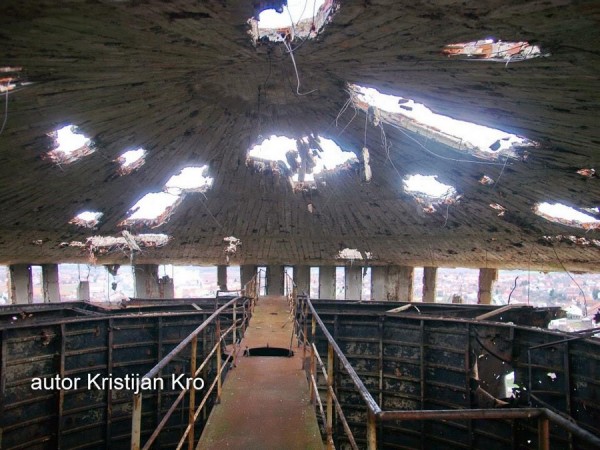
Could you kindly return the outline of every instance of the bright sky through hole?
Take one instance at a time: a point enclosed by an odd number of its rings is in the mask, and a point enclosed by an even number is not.
[[[167,192],[173,194],[178,194],[186,190],[199,190],[203,192],[210,188],[213,182],[213,178],[207,176],[208,166],[205,165],[201,167],[186,167],[177,175],[172,176],[167,182],[165,187]]]
[[[422,104],[396,96],[383,94],[374,89],[353,85],[359,92],[359,98],[367,103],[387,112],[399,114],[417,121],[425,125],[436,128],[449,135],[457,137],[478,147],[482,150],[492,153],[501,151],[510,148],[512,144],[532,144],[528,140],[500,130],[455,119],[435,113]],[[497,141],[501,146],[493,152],[489,147]]]
[[[272,161],[280,161],[284,163],[289,170],[290,167],[285,156],[288,151],[296,151],[296,140],[283,136],[278,136],[274,135],[264,140],[261,144],[259,144],[254,146],[248,153],[248,157]]]
[[[146,220],[155,219],[162,214],[169,208],[174,206],[181,196],[177,195],[174,195],[164,192],[157,193],[148,193],[131,208],[133,210],[137,210],[135,213],[128,217],[127,221],[136,220]]]
[[[76,216],[76,218],[87,222],[96,221],[97,221],[102,217],[103,213],[99,212],[88,211],[84,211]]]
[[[119,157],[124,159],[121,167],[126,168],[134,164],[139,160],[145,156],[146,152],[147,151],[141,148],[134,150],[130,150],[124,153]]]
[[[416,174],[418,175],[411,175],[404,179],[404,185],[407,192],[423,194],[435,198],[443,198],[453,196],[457,193],[452,186],[446,185],[436,180],[437,176],[427,176]]]
[[[274,9],[268,9],[260,12],[258,26],[261,29],[284,28],[291,26],[290,14],[295,24],[304,19],[312,18],[318,11],[321,5],[325,4],[325,0],[288,0],[288,7],[284,6],[281,14],[277,13]]]
[[[86,146],[90,143],[90,139],[82,134],[72,131],[77,128],[72,125],[68,125],[55,131],[57,136],[56,141],[59,145],[54,151],[59,151],[68,154],[77,150],[82,147]]]
[[[547,202],[537,204],[537,211],[542,214],[558,219],[581,222],[579,223],[600,223],[600,220],[596,219],[573,208],[559,203],[552,204]]]
[[[354,159],[356,160],[356,155],[352,152],[342,150],[333,140],[321,137],[317,137],[322,150],[310,151],[317,155],[313,157],[315,165],[312,170],[312,173],[305,174],[305,181],[314,181],[314,175],[322,172],[325,170],[332,170]],[[290,151],[297,152],[296,141],[287,137],[274,135],[255,146],[248,153],[248,157],[253,158],[271,161],[280,161],[289,169],[291,169],[286,157],[286,153]],[[292,177],[293,181],[298,181],[298,175],[296,172]],[[299,165],[301,162],[298,156],[297,157]]]

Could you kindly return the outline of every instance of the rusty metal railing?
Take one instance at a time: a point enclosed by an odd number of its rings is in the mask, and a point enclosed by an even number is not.
[[[419,421],[426,420],[514,419],[538,419],[538,450],[550,450],[550,421],[582,440],[600,449],[600,438],[580,427],[570,420],[546,408],[461,409],[437,410],[405,410],[383,411],[366,387],[322,321],[307,295],[303,294],[297,297],[295,319],[298,343],[303,345],[304,361],[308,348],[310,352],[310,399],[319,409],[324,423],[328,450],[335,448],[333,437],[333,408],[335,408],[351,448],[355,450],[359,449],[354,436],[338,400],[334,384],[334,368],[336,359],[348,375],[367,408],[366,433],[368,450],[377,450],[377,423],[389,421],[415,420]],[[317,349],[316,342],[317,325],[327,341],[327,364],[324,363]],[[326,408],[324,408],[319,393],[317,363],[326,383]],[[309,313],[311,326],[310,337],[308,329]]]
[[[216,386],[216,402],[220,401],[222,389],[222,374],[231,358],[235,358],[237,341],[238,329],[245,330],[248,324],[258,296],[257,284],[255,275],[243,288],[244,296],[235,297],[218,308],[200,325],[185,338],[167,355],[162,359],[147,373],[140,379],[141,384],[144,379],[151,380],[156,377],[160,377],[161,370],[188,346],[191,346],[190,367],[190,377],[191,381],[186,384],[143,446],[141,445],[142,423],[142,390],[133,396],[131,445],[131,450],[149,450],[155,441],[173,413],[189,391],[188,424],[176,448],[181,449],[187,440],[188,450],[193,450],[195,441],[194,425]],[[196,385],[195,381],[205,368],[216,353],[216,375],[201,401],[196,408]],[[197,353],[198,335],[214,324],[215,344],[198,367],[197,365]],[[222,362],[222,343],[231,332],[232,336],[233,350]],[[232,312],[232,325],[226,330],[221,332],[221,315],[226,312]],[[240,307],[242,308],[242,318],[238,319],[237,314]]]

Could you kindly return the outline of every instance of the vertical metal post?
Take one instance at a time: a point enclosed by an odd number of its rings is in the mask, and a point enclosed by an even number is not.
[[[316,362],[316,357],[314,348],[311,344],[311,374],[315,376],[315,380],[317,379]],[[316,347],[316,319],[313,314],[311,324],[311,340],[312,344]],[[320,395],[315,391],[311,397],[311,402],[315,403],[316,399],[316,395]]]
[[[369,408],[367,414],[367,450],[377,450],[377,429],[376,418]]]
[[[235,346],[237,341],[237,316],[236,312],[237,308],[237,300],[235,300],[233,306],[233,331],[232,329],[233,337],[233,343],[232,341],[233,346]]]
[[[326,430],[327,434],[327,450],[334,450],[333,439],[333,398],[332,393],[334,377],[334,351],[332,345],[328,342],[327,369],[327,399],[326,422],[327,426]]]
[[[195,439],[194,432],[195,394],[195,390],[194,383],[193,380],[189,388],[189,403],[188,420],[190,428],[188,435],[188,450],[194,450],[194,443]],[[197,356],[197,336],[194,336],[191,343],[191,347],[190,376],[195,379],[196,370]]]
[[[303,309],[302,307],[303,313],[303,359],[302,361],[303,367],[306,360],[306,348],[308,344],[308,338],[307,331],[308,333],[307,327],[308,329],[307,320],[307,308],[308,308],[306,300],[304,300]]]
[[[111,428],[113,411],[112,396],[112,389],[108,388],[106,391],[106,420],[105,439],[106,447],[111,447],[112,433]],[[107,329],[107,374],[111,375],[113,368],[113,348],[114,334],[113,327],[114,329],[113,319],[109,319],[106,323]]]
[[[220,403],[221,396],[222,390],[221,367],[221,334],[220,319],[220,315],[217,319],[216,328],[216,336],[217,344],[216,342],[217,348],[216,352],[217,354],[217,396],[216,403]]]
[[[64,390],[60,389],[58,392],[58,403],[57,426],[56,444],[58,448],[62,448],[63,421],[64,411]],[[65,375],[66,342],[67,337],[66,334],[66,328],[64,322],[60,326],[61,339],[60,343],[59,368],[58,372],[61,379],[64,379]]]
[[[141,430],[142,402],[142,394],[140,391],[138,394],[134,394],[133,398],[132,421],[131,444],[131,450],[140,450]]]
[[[204,361],[209,352],[208,348],[207,331],[206,327],[202,333],[202,355]],[[202,379],[207,380],[208,371],[207,364],[205,364],[202,370]],[[205,424],[207,417],[207,408],[205,405],[202,410],[202,417]],[[206,321],[206,316],[204,313],[202,318],[203,322]]]
[[[548,418],[543,415],[538,418],[538,450],[550,450],[549,426],[549,422]]]

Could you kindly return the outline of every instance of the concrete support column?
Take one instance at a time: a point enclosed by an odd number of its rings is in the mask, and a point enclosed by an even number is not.
[[[478,304],[491,304],[493,284],[497,279],[498,274],[497,269],[481,268],[479,274],[479,281],[478,300]]]
[[[437,274],[437,267],[424,267],[423,274],[423,290],[422,301],[434,303],[435,301],[436,290]]]
[[[362,267],[350,266],[345,268],[345,300],[360,300],[362,292]]]
[[[10,286],[11,304],[31,304],[33,301],[33,286],[31,266],[27,264],[18,264],[9,266],[10,280]]]
[[[413,281],[413,267],[405,266],[376,266],[372,268],[372,299],[379,301],[385,300],[394,301],[412,301]]]
[[[284,269],[282,265],[269,265],[267,268],[267,295],[284,295]]]
[[[305,265],[301,266],[294,266],[293,276],[296,286],[298,294],[304,293],[310,296],[310,267]]]
[[[257,269],[255,265],[241,265],[240,268],[240,277],[241,287],[243,290],[245,286],[256,274]]]
[[[225,291],[228,289],[227,286],[227,266],[225,265],[218,265],[217,268],[217,282],[219,290]]]
[[[134,266],[135,286],[135,290],[137,298],[160,298],[158,282],[158,265],[152,264],[139,264]]]
[[[166,275],[161,278],[158,281],[159,297],[162,299],[170,299],[175,298],[174,279]]]
[[[60,295],[59,281],[58,264],[46,264],[42,266],[42,278],[44,301],[45,303],[56,302],[61,302]]]
[[[90,288],[89,281],[79,281],[78,290],[78,300],[83,301],[90,301]]]
[[[335,299],[336,266],[319,266],[319,299]]]

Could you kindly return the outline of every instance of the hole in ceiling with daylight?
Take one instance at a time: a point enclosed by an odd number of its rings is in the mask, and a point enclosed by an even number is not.
[[[414,174],[403,179],[404,190],[415,198],[418,203],[422,206],[425,212],[432,213],[436,211],[435,204],[441,204],[448,205],[456,203],[460,196],[458,196],[455,188],[449,185],[444,184],[438,181],[436,175],[424,176],[426,175]]]
[[[502,62],[508,62],[519,61],[550,55],[543,55],[539,46],[533,45],[526,41],[512,42],[507,42],[490,38],[480,40],[462,43],[455,43],[446,45],[441,52],[450,57],[460,57],[477,60],[486,60]]]
[[[104,214],[100,212],[90,211],[85,211],[80,213],[70,220],[69,223],[75,225],[87,228],[94,228],[98,224],[100,219]]]
[[[576,209],[560,203],[552,203],[544,202],[536,205],[534,209],[536,214],[550,221],[573,227],[588,229],[600,229],[600,220],[599,220],[592,216],[584,213]],[[592,208],[590,212],[594,211]]]
[[[120,226],[135,225],[141,225],[155,228],[167,222],[177,206],[180,204],[186,194],[195,192],[204,193],[208,191],[212,186],[214,179],[208,176],[208,165],[198,166],[189,166],[184,168],[177,174],[172,176],[165,185],[162,192],[158,192],[148,193],[137,202],[129,211],[129,216],[119,224]]]
[[[534,142],[519,136],[496,129],[456,119],[435,113],[424,105],[409,99],[393,95],[384,94],[373,88],[369,88],[350,83],[349,88],[351,97],[355,106],[367,113],[372,115],[371,119],[374,125],[379,125],[383,122],[398,129],[424,135],[459,151],[481,159],[490,160],[496,160],[500,158],[519,158],[526,155],[526,149],[538,145]]]
[[[251,28],[249,32],[256,43],[268,41],[275,42],[292,41],[296,39],[310,39],[315,38],[324,26],[330,19],[336,8],[336,2],[332,0],[316,0],[312,1],[302,0],[289,0],[287,1],[278,1],[258,2],[255,11],[255,16],[248,21]]]
[[[93,153],[94,149],[91,139],[83,134],[76,126],[70,124],[60,128],[47,135],[54,140],[54,149],[50,151],[47,155],[51,160],[57,164],[68,164]]]
[[[273,135],[250,149],[247,155],[247,164],[252,166],[260,172],[269,171],[289,177],[292,183],[310,183],[315,181],[315,175],[351,167],[352,164],[358,164],[358,159],[352,151],[345,151],[333,140],[318,136],[306,136],[298,139],[294,139],[284,136]]]
[[[122,175],[127,175],[131,173],[141,167],[145,162],[146,150],[142,148],[139,148],[134,150],[130,150],[125,152],[117,158],[116,162],[120,163],[119,174]]]

